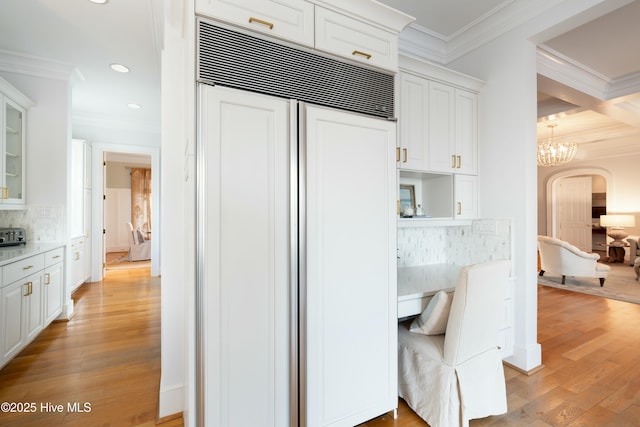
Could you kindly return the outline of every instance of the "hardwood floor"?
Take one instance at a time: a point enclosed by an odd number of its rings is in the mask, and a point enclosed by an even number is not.
[[[19,404],[35,404],[31,413],[0,413],[0,426],[155,426],[160,375],[160,278],[150,278],[149,269],[109,270],[104,281],[82,285],[73,295],[76,314],[70,321],[53,323],[13,360],[0,371],[0,402],[15,402]],[[62,404],[61,412],[47,412],[44,408],[48,403],[52,409]],[[180,419],[162,425],[167,427],[183,425]],[[79,408],[85,412],[73,411]]]
[[[640,426],[640,305],[539,286],[538,341],[542,346],[543,368],[529,377],[505,366],[508,400],[508,414],[470,421],[470,427],[489,426],[526,426],[607,427]],[[360,427],[423,427],[427,425],[401,401],[397,420],[388,414],[365,423]]]
[[[68,322],[54,323],[18,356],[0,371],[0,402],[36,403],[35,413],[0,413],[0,426],[131,426],[146,427],[155,425],[160,369],[160,278],[150,278],[148,269],[110,271],[103,282],[84,285],[75,293],[76,315]],[[640,426],[640,305],[627,303],[539,286],[539,341],[542,345],[544,369],[528,376],[505,366],[509,411],[505,415],[470,421],[470,426],[560,426],[577,427]],[[428,425],[401,402],[397,421],[389,414],[364,423],[361,427],[423,427]],[[90,403],[91,412],[68,412],[67,405]],[[44,412],[40,406],[48,403],[65,406],[62,413]],[[166,427],[182,426],[182,418],[161,424]]]

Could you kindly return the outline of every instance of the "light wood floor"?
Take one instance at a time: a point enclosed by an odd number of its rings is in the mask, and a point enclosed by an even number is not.
[[[138,426],[143,427],[156,425],[157,405],[160,375],[160,278],[150,278],[149,269],[109,270],[104,281],[82,285],[73,295],[76,314],[70,321],[53,323],[13,360],[0,371],[0,402],[36,403],[35,413],[0,413],[0,426]],[[90,406],[90,412],[76,413],[68,411],[68,405],[78,402],[83,409],[86,401]],[[48,404],[63,405],[63,413],[45,413],[40,406]],[[162,426],[182,426],[182,420],[177,420]]]
[[[70,322],[53,324],[0,372],[0,402],[36,402],[39,411],[29,414],[0,413],[0,426],[132,426],[147,427],[155,425],[160,369],[160,278],[150,278],[148,269],[110,271],[104,282],[84,285],[75,293],[76,315]],[[640,306],[546,287],[539,287],[539,341],[542,345],[544,369],[528,377],[506,366],[509,412],[505,415],[470,421],[472,426],[536,426],[603,427],[640,426]],[[428,426],[401,401],[397,421],[388,414],[365,423],[362,427],[421,427]],[[78,402],[91,404],[91,412],[51,414],[40,412],[39,404],[64,404]],[[182,426],[182,419],[161,424],[166,427]]]

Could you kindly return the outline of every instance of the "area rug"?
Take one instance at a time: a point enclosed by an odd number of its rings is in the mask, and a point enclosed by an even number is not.
[[[565,286],[561,284],[562,278],[551,276],[538,276],[538,284],[565,290],[589,294],[633,303],[640,304],[640,282],[635,280],[635,274],[633,268],[626,263],[607,264],[612,268],[602,288],[597,278],[585,278],[567,277]]]
[[[106,260],[106,269],[109,270],[129,269],[140,268],[150,268],[151,264],[150,260],[142,261],[128,261],[128,252],[123,252],[121,253],[107,253]]]

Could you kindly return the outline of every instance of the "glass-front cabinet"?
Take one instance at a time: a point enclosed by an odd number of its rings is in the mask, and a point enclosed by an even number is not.
[[[0,102],[2,114],[0,118],[0,129],[4,129],[0,135],[0,151],[1,155],[0,172],[0,209],[26,204],[25,187],[25,149],[26,111],[33,103],[5,80],[0,78]]]
[[[24,134],[25,120],[24,122],[25,110],[12,101],[5,97],[3,101],[4,107],[5,126],[4,163],[4,180],[2,190],[2,203],[9,204],[25,204],[24,187],[25,183],[24,176],[25,165],[24,150]]]

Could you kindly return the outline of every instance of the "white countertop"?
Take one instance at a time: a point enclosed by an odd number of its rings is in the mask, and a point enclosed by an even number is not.
[[[460,271],[462,267],[454,264],[432,264],[420,266],[398,268],[398,278],[397,283],[398,301],[402,301],[434,295],[438,290],[452,291],[455,289]]]
[[[29,243],[25,245],[21,245],[4,247],[0,247],[0,267],[10,263],[55,249],[65,246],[63,243],[41,243],[33,244]]]

